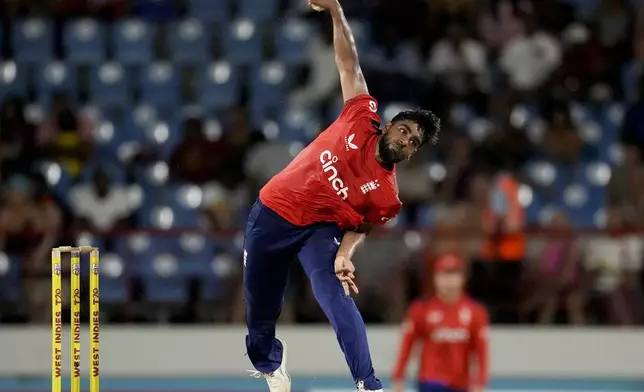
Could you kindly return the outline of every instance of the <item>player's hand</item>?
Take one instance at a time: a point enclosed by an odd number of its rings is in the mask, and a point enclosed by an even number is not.
[[[340,7],[338,0],[308,0],[309,5],[313,7],[314,9],[316,8],[331,12],[338,10]]]
[[[355,272],[355,268],[353,264],[347,257],[341,255],[337,255],[335,261],[335,271],[337,278],[341,281],[344,291],[346,295],[350,295],[350,290],[351,290],[358,295],[359,291],[354,281],[355,277],[354,272]]]
[[[405,387],[404,385],[404,381],[400,380],[396,380],[392,382],[392,388],[393,392],[404,392]]]

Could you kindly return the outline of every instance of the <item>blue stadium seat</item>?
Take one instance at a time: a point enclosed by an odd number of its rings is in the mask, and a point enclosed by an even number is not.
[[[218,109],[229,108],[235,105],[240,97],[240,85],[239,76],[236,69],[230,64],[226,62],[218,62],[205,67],[198,86],[200,97],[200,102],[205,108],[212,109]]]
[[[373,44],[371,27],[368,23],[361,20],[356,19],[352,19],[348,21],[351,27],[357,47],[359,52],[363,52],[368,50]]]
[[[17,256],[10,256],[0,252],[0,302],[11,302],[18,301],[21,297],[21,285],[22,281],[21,277],[20,258]]]
[[[53,30],[51,22],[41,19],[34,18],[16,22],[12,24],[12,45],[14,52],[14,60],[20,63],[37,63],[51,60],[53,53]]]
[[[155,30],[154,26],[137,19],[118,21],[113,28],[113,38],[116,60],[125,65],[143,65],[152,61],[154,57],[154,38]]]
[[[212,240],[204,235],[200,234],[184,234],[179,238],[180,254],[182,260],[189,260],[195,263],[190,266],[190,273],[199,276],[203,273],[207,273],[206,269],[208,264],[214,257],[216,253],[216,248]]]
[[[125,69],[119,63],[106,63],[106,64],[93,68],[91,76],[91,88],[92,98],[100,107],[124,107],[128,105],[130,101],[130,94],[127,76]]]
[[[99,64],[105,60],[105,50],[106,46],[104,30],[104,26],[91,19],[80,19],[65,24],[63,32],[63,41],[66,55],[66,59],[76,64],[95,65]]]
[[[125,237],[120,237],[115,240],[115,247],[116,251],[122,258],[130,260],[138,260],[152,257],[153,253],[151,247],[152,238],[145,234],[135,234]],[[131,269],[134,273],[136,270],[136,266]]]
[[[88,232],[81,232],[76,235],[76,239],[75,244],[77,246],[90,246],[98,248],[103,248],[105,243],[104,238],[98,235],[94,235]],[[82,180],[85,181],[85,179]]]
[[[63,199],[66,198],[72,184],[73,180],[70,175],[64,167],[55,162],[46,161],[41,163],[40,163],[38,168],[40,173],[45,179],[48,185],[48,187],[54,195]]]
[[[247,18],[258,21],[267,21],[276,18],[278,13],[278,0],[239,0],[238,2],[239,6],[238,13],[240,17]]]
[[[151,209],[154,203],[150,202],[154,200],[149,196],[156,194],[167,185],[169,177],[169,169],[167,165],[164,161],[159,161],[152,164],[143,166],[144,165],[137,166],[134,175],[136,181],[143,189],[146,195],[142,209],[145,208]],[[141,219],[145,218],[149,227],[158,227],[149,223],[149,216],[145,216],[141,213],[140,217]]]
[[[25,70],[15,63],[9,61],[0,63],[0,100],[8,97],[15,96],[25,98],[27,93],[27,79]]]
[[[289,19],[282,23],[280,23],[276,32],[276,44],[277,58],[289,65],[301,64],[307,60],[308,56],[308,45],[314,32],[312,24],[303,19]]]
[[[209,301],[218,300],[223,293],[222,290],[221,280],[230,274],[236,267],[235,261],[228,255],[224,253],[216,254],[212,260],[207,263],[207,269],[203,270],[200,276],[201,285],[200,286],[200,296],[202,300]]]
[[[329,106],[329,107],[326,114],[325,112],[325,116],[327,123],[331,123],[337,119],[341,113],[344,107],[344,103],[342,99],[337,99],[332,102]]]
[[[254,117],[260,117],[270,116],[272,111],[282,107],[288,89],[290,84],[290,79],[287,68],[281,62],[268,62],[254,69],[251,78],[250,92],[251,98],[251,112]]]
[[[168,230],[166,229],[179,229],[195,228],[199,226],[200,212],[196,210],[185,208],[180,208],[175,205],[154,204],[152,205],[144,205],[137,213],[137,220],[141,228]]]
[[[262,57],[262,50],[263,40],[260,28],[255,22],[249,19],[240,19],[232,22],[228,27],[225,34],[224,43],[225,54],[227,59],[233,63],[242,65],[255,64],[261,61]]]
[[[142,134],[144,145],[153,149],[159,154],[162,159],[169,159],[176,146],[180,142],[181,134],[180,120],[177,118],[169,118],[167,119],[160,119],[145,127],[139,129]]]
[[[169,42],[171,55],[173,60],[182,64],[186,64],[197,65],[202,64],[210,60],[211,46],[210,48],[211,36],[211,31],[207,25],[196,19],[189,19],[173,23],[170,29],[169,36]]]
[[[127,140],[125,141],[123,129],[118,122],[115,122],[109,119],[101,119],[100,122],[95,124],[93,134],[97,155],[97,159],[101,159],[107,161],[117,161],[119,158],[119,149]]]
[[[279,138],[284,140],[301,142],[307,144],[316,137],[321,127],[320,115],[311,108],[295,107],[287,107],[280,113],[279,120]]]
[[[578,183],[572,183],[565,188],[562,195],[562,208],[570,218],[573,227],[580,228],[589,228],[595,226],[594,222],[595,214],[604,204],[598,204],[602,201],[600,196],[591,197],[589,189],[582,184]]]
[[[159,107],[174,107],[180,103],[180,79],[177,70],[169,63],[152,63],[141,73],[141,81],[140,81],[142,101],[146,104],[153,105]]]
[[[76,99],[76,74],[65,63],[59,62],[53,62],[48,64],[44,64],[38,71],[36,79],[36,91],[39,103],[45,107],[49,107],[52,98],[54,94],[60,92],[65,93],[67,97],[73,101]]]
[[[179,260],[172,254],[166,253],[139,259],[135,265],[137,273],[141,276],[145,290],[145,296],[147,300],[153,303],[177,303],[187,300],[188,292],[187,281],[179,272]]]
[[[134,142],[142,146],[147,147],[148,139],[145,130],[154,126],[157,124],[160,118],[159,111],[154,107],[148,104],[144,104],[136,107],[131,110],[126,111],[125,116],[122,121],[119,136],[120,142]]]
[[[417,212],[416,220],[419,227],[424,228],[430,228],[434,226],[436,221],[436,209],[427,204],[420,207]]]
[[[100,265],[100,299],[102,304],[120,304],[128,302],[129,298],[129,289],[128,280],[130,276],[130,268],[131,264],[124,262],[123,257],[113,253],[107,253],[101,256]]]
[[[170,254],[177,256],[180,250],[180,247],[178,238],[174,236],[169,237],[167,236],[154,236],[150,238],[150,246],[149,250],[151,255]]]
[[[218,22],[225,21],[230,16],[230,4],[228,0],[188,0],[187,2],[188,14],[190,17],[210,22]]]

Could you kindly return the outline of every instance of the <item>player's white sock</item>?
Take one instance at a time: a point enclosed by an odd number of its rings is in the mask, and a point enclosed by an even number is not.
[[[383,392],[383,389],[375,390],[374,391],[366,389],[364,383],[364,381],[358,381],[356,385],[356,392]]]
[[[286,369],[287,357],[287,347],[285,341],[276,335],[276,339],[279,340],[282,345],[282,359],[280,367],[273,372],[269,373],[264,373],[257,371],[252,371],[251,376],[256,378],[263,377],[266,379],[270,392],[291,392],[291,379]]]

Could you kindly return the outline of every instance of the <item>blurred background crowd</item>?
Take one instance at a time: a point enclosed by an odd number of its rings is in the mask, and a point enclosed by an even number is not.
[[[260,187],[336,117],[342,106],[327,15],[311,12],[305,0],[0,0],[0,323],[49,321],[50,249],[59,244],[99,245],[101,252],[101,302],[105,322],[242,322],[241,253],[245,216]],[[439,255],[453,252],[469,264],[471,294],[487,306],[495,323],[640,324],[644,321],[643,271],[644,185],[644,8],[626,0],[341,0],[353,28],[371,94],[378,98],[384,122],[401,108],[422,106],[433,110],[444,120],[440,143],[397,168],[404,211],[388,227],[373,235],[355,261],[361,293],[356,298],[367,322],[399,322],[410,299],[431,293],[428,265]],[[283,321],[307,323],[324,321],[299,264],[294,264]]]

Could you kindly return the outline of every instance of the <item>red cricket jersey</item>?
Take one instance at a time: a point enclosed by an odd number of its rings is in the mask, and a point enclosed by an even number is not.
[[[459,302],[450,305],[437,298],[415,301],[409,309],[402,328],[403,336],[398,359],[393,374],[393,380],[403,380],[406,366],[415,343],[422,343],[418,380],[426,382],[438,382],[452,388],[466,389],[472,386],[486,387],[488,373],[488,346],[487,342],[488,316],[484,307],[465,296]]]
[[[335,222],[343,229],[355,227],[364,222],[383,224],[396,216],[402,207],[398,194],[395,170],[386,170],[376,160],[376,154],[380,120],[377,114],[377,101],[371,96],[364,94],[347,101],[338,119],[296,156],[292,162],[265,185],[260,192],[260,201],[295,226],[305,226],[322,222]]]

